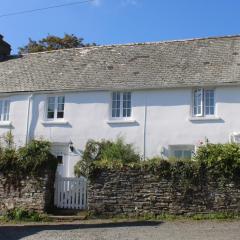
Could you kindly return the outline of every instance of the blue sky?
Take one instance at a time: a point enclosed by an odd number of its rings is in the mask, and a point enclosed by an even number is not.
[[[80,37],[84,38],[86,42],[95,42],[100,45],[105,44],[111,44],[135,42],[146,42],[211,36],[240,34],[240,0],[97,0],[93,3],[82,4],[21,15],[2,18],[0,18],[0,33],[4,35],[6,40],[11,44],[15,53],[17,52],[17,48],[26,44],[29,37],[37,41],[48,34],[54,34],[62,37],[64,33],[73,33]],[[39,1],[29,0],[20,1],[16,0],[1,1],[0,15],[12,12],[44,7],[77,1],[75,0],[43,0]]]

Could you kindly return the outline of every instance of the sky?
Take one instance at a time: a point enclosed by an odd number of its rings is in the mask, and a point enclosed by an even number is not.
[[[6,17],[1,17],[1,15],[9,13],[46,7],[73,2],[77,0],[43,0],[39,1],[29,0],[8,0],[1,2],[0,15],[0,33],[4,36],[6,41],[12,45],[13,53],[17,53],[19,47],[26,45],[29,39],[38,40],[50,34],[63,37],[64,33],[73,34],[79,37],[83,37],[86,42],[90,43],[94,42],[100,45],[120,44],[138,42],[149,42],[195,38],[212,36],[233,35],[240,34],[240,0],[95,0],[93,2],[25,14]]]

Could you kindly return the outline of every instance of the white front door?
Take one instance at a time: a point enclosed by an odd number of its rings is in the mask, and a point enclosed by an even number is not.
[[[68,173],[69,171],[68,167],[69,157],[69,148],[68,144],[60,144],[55,143],[52,147],[52,152],[57,158],[59,163],[58,164],[57,168],[57,172],[56,174],[61,176],[62,177],[68,177]]]

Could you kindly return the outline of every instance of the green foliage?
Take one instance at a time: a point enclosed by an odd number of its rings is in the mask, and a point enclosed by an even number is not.
[[[205,165],[207,172],[212,176],[216,178],[222,178],[227,179],[230,181],[239,181],[240,179],[240,145],[235,143],[219,144],[213,144],[207,143],[207,144],[200,147],[199,148],[195,157],[195,160],[203,164],[201,165]]]
[[[47,141],[32,140],[28,145],[23,147],[19,148],[18,152],[19,154],[19,161],[22,169],[25,173],[29,173],[32,175],[38,175],[48,169],[50,169],[55,170],[55,169],[57,165],[57,160],[50,152],[51,144]]]
[[[25,146],[17,149],[14,145],[13,137],[10,131],[5,135],[4,140],[0,147],[0,172],[8,179],[10,184],[15,182],[15,184],[25,177],[30,176],[37,176],[35,177],[42,176],[47,170],[51,170],[55,172],[57,164],[57,160],[50,152],[50,148],[51,146],[49,142],[41,140],[33,140]]]
[[[197,184],[201,181],[199,180],[204,178],[204,173],[202,167],[202,165],[198,162],[185,159],[178,160],[176,159],[171,159],[171,160],[154,157],[156,158],[148,159],[146,160],[134,165],[129,165],[126,167],[134,169],[139,168],[150,173],[154,174],[154,175],[159,177],[159,179],[164,179],[171,180],[173,187],[178,184],[180,183],[184,187],[186,191],[192,187],[192,186]]]
[[[224,182],[240,182],[240,145],[235,143],[219,144],[211,144],[206,141],[206,144],[199,147],[195,156],[193,160],[183,160],[185,159],[178,160],[176,159],[166,160],[159,158],[153,158],[141,163],[141,167],[159,175],[159,176],[167,179],[171,179],[176,182],[181,181],[182,184],[189,187],[193,184],[197,185],[199,182],[203,182],[204,178],[206,181],[208,177],[214,178],[220,180]]]
[[[191,219],[196,220],[218,220],[235,219],[239,219],[240,215],[235,213],[229,212],[219,212],[217,213],[201,214],[196,214],[192,216],[191,215]]]
[[[99,167],[101,168],[105,166],[109,168],[113,168],[122,167],[123,165],[136,163],[140,161],[140,155],[135,152],[133,145],[124,143],[124,141],[122,138],[118,138],[115,142],[104,140],[99,141],[89,140],[86,145],[83,154],[82,158],[75,166],[74,171],[77,176],[82,175],[88,177],[90,172]]]
[[[92,215],[90,218],[100,218],[98,217],[110,219],[109,218],[114,222],[131,221],[131,222],[135,220],[136,221],[171,221],[188,220],[192,221],[193,220],[198,220],[196,221],[203,220],[234,220],[234,219],[238,220],[240,219],[240,215],[238,213],[224,212],[216,212],[208,214],[202,214],[182,215],[176,215],[172,214],[164,213],[158,215],[146,212],[142,215],[125,215],[127,214],[116,215],[112,218],[108,216],[101,216],[97,215],[97,216]]]
[[[31,221],[36,222],[43,221],[47,219],[45,215],[39,213],[34,211],[30,211],[20,208],[16,208],[14,209],[6,211],[8,212],[4,215],[3,219],[6,221]]]
[[[84,38],[79,38],[74,35],[74,34],[65,34],[63,38],[52,35],[48,35],[47,37],[42,39],[38,41],[32,40],[30,37],[29,42],[26,46],[19,48],[19,54],[28,53],[32,53],[39,52],[56,50],[61,49],[77,48],[90,46],[94,46],[97,44],[93,43],[94,44],[83,43]]]
[[[140,162],[140,167],[147,170],[151,172],[160,174],[165,178],[169,178],[170,176],[171,166],[171,162],[167,160],[161,158],[155,157],[154,158],[148,159],[145,161]]]
[[[13,135],[12,134],[10,130],[6,135],[3,136],[3,143],[1,143],[0,150],[0,172],[4,174],[5,176],[14,177],[19,176],[19,175],[21,171],[19,167],[19,158],[18,153],[14,145]]]
[[[140,157],[135,151],[132,144],[125,144],[122,138],[118,138],[115,142],[109,142],[108,146],[105,146],[105,148],[102,152],[101,160],[102,159],[104,159],[108,161],[108,162],[122,160],[120,161],[124,164],[134,163],[139,162],[140,158]]]
[[[197,152],[193,160],[189,160],[183,159],[179,160],[175,159],[168,160],[157,157],[143,161],[141,161],[140,155],[135,152],[133,146],[130,144],[125,144],[121,138],[113,142],[104,140],[100,141],[95,141],[91,140],[87,142],[83,155],[82,160],[78,162],[75,168],[75,175],[83,175],[87,177],[96,175],[96,171],[100,171],[104,169],[119,169],[123,168],[138,169],[144,169],[157,175],[161,178],[172,179],[173,183],[181,181],[182,185],[189,188],[193,185],[197,185],[205,179],[206,181],[209,176],[216,179],[222,180],[225,182],[240,182],[240,145],[235,143],[219,144],[211,144],[207,142],[205,145],[199,147]]]

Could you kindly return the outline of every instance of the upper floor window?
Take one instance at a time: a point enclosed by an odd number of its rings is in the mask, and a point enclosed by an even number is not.
[[[132,108],[131,105],[131,92],[113,92],[112,95],[112,118],[126,118],[131,117]]]
[[[49,96],[47,100],[47,119],[63,119],[64,117],[64,111],[65,97],[63,96]]]
[[[0,100],[0,121],[9,121],[9,115],[10,101],[8,100]]]
[[[195,116],[199,116],[214,115],[215,113],[215,97],[214,90],[212,89],[208,89],[198,88],[200,89],[195,89],[193,93],[193,115]]]

